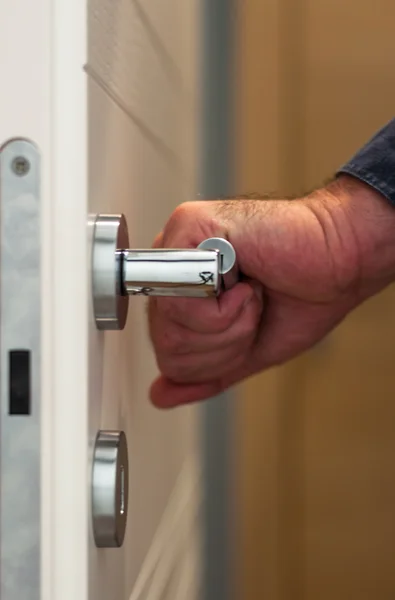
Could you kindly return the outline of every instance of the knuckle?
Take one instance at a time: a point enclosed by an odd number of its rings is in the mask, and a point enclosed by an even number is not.
[[[170,364],[168,358],[167,358],[163,356],[158,356],[157,359],[157,363],[159,370],[163,376],[164,376],[169,379],[173,380],[172,373],[172,369]]]
[[[156,359],[157,365],[160,371],[163,375],[168,376],[171,370],[172,361],[175,360],[170,357],[168,353],[158,352],[157,351]]]
[[[259,320],[258,316],[255,310],[249,310],[247,314],[244,321],[244,326],[246,331],[250,334],[254,332],[258,326]]]
[[[256,334],[260,319],[258,312],[252,307],[248,307],[236,325],[235,330],[236,337],[240,342],[250,340],[252,335]]]
[[[234,320],[234,315],[225,313],[222,313],[212,319],[211,326],[211,331],[214,333],[223,333],[230,328]]]
[[[254,331],[257,327],[260,321],[262,313],[262,308],[258,301],[253,300],[248,304],[245,314],[245,326],[250,332]]]
[[[177,383],[184,381],[185,377],[184,369],[181,368],[179,362],[174,359],[163,355],[158,358],[158,366],[161,373],[169,379]]]
[[[184,202],[176,207],[173,212],[170,218],[170,222],[172,222],[178,225],[189,221],[192,219],[195,212],[195,207],[193,202]]]
[[[180,204],[175,208],[166,225],[164,238],[166,243],[171,243],[172,246],[177,245],[186,245],[189,247],[194,247],[206,237],[211,237],[216,231],[217,235],[223,228],[212,215],[207,202],[191,201]]]

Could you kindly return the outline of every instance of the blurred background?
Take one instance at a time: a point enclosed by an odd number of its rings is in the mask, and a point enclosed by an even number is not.
[[[395,398],[394,336],[395,326],[395,288],[391,288],[362,306],[313,351],[290,364],[254,378],[236,390],[233,430],[236,540],[234,556],[237,597],[243,600],[389,600],[395,598]],[[234,188],[236,193],[301,193],[321,184],[395,113],[394,37],[395,7],[393,0],[258,0],[239,0],[234,21],[236,45],[234,74],[235,124]]]

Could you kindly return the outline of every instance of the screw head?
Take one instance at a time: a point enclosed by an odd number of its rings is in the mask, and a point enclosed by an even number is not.
[[[29,172],[30,168],[30,162],[23,156],[18,156],[14,158],[12,162],[11,167],[14,173],[19,176],[23,176],[25,175]]]

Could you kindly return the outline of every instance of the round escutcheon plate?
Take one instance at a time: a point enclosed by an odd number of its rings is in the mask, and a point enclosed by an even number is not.
[[[126,529],[128,508],[128,454],[126,437],[123,431],[107,431],[103,430],[98,433],[96,440],[93,459],[92,482],[92,509],[93,531],[96,546],[102,548],[121,547],[123,543]]]
[[[97,328],[101,330],[122,330],[125,326],[127,318],[129,299],[127,295],[122,295],[121,253],[118,251],[129,247],[128,228],[124,214],[113,215],[105,214],[99,214],[95,220],[93,240],[92,265],[92,290],[95,319]]]

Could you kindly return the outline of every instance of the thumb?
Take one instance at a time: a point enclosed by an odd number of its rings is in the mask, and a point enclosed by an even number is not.
[[[177,384],[168,379],[163,376],[159,376],[153,383],[150,390],[150,395],[152,403],[158,408],[164,409],[168,409],[176,407],[180,405],[189,404],[207,399],[218,394],[222,391],[221,386],[219,381],[215,381],[199,384]]]

